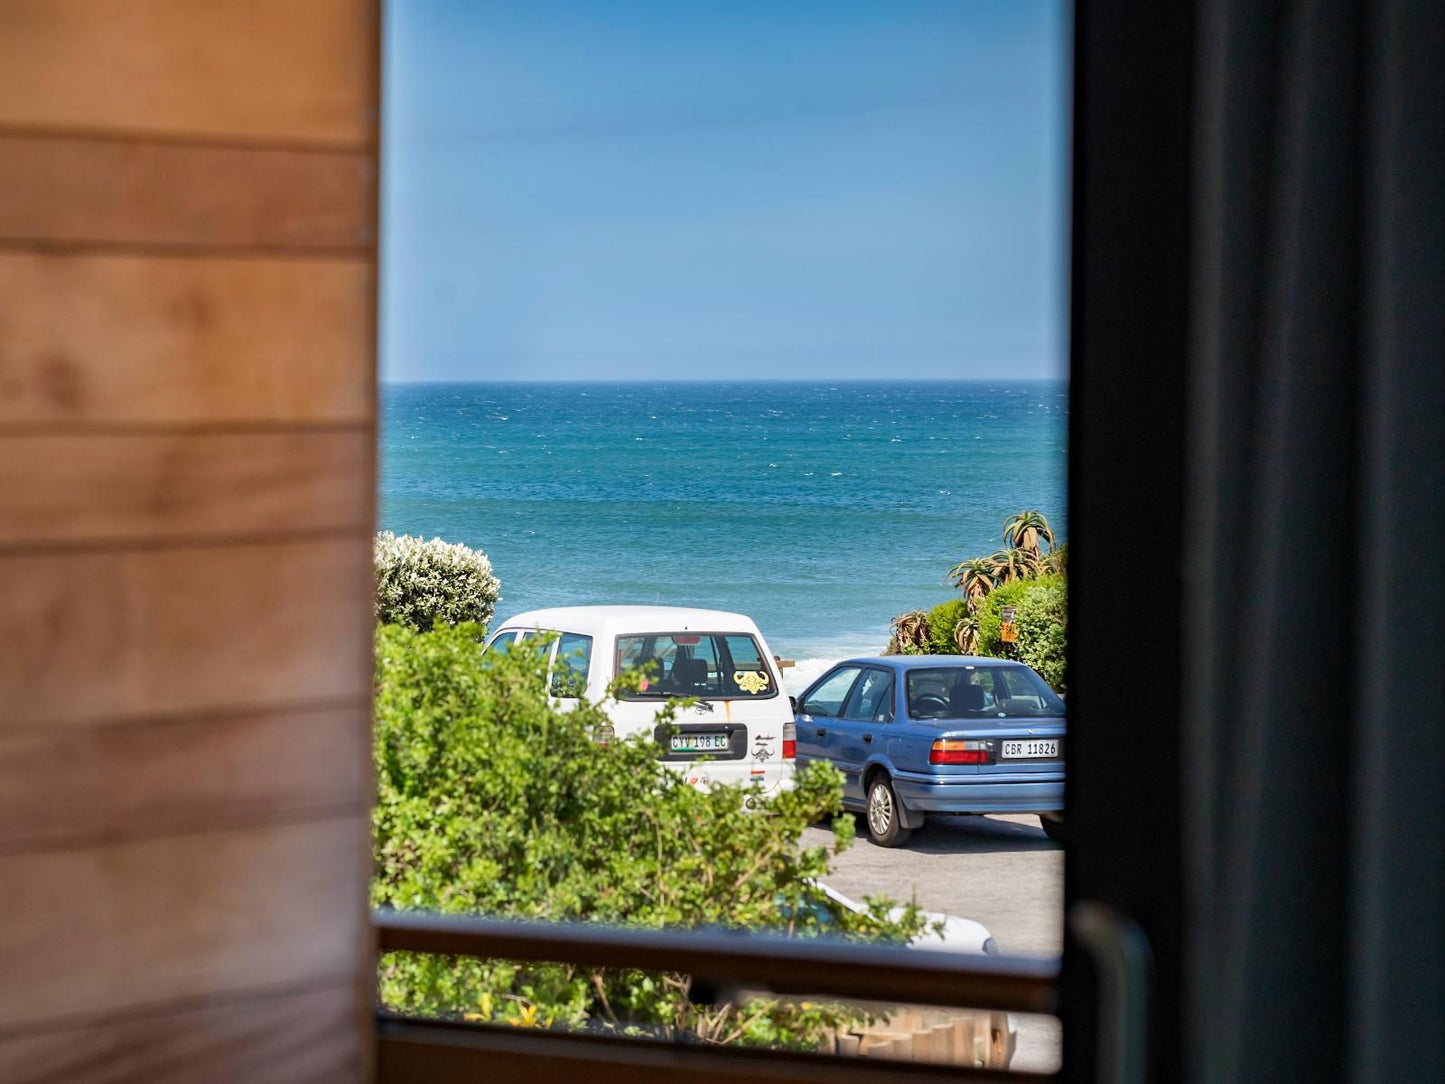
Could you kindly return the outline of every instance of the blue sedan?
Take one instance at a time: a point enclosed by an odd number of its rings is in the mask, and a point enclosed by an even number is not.
[[[846,660],[825,673],[796,700],[797,761],[829,761],[845,774],[844,806],[865,813],[869,836],[881,846],[900,846],[929,813],[1037,813],[1050,836],[1057,834],[1063,801],[1065,704],[1034,671],[1019,662],[971,656],[890,656]]]

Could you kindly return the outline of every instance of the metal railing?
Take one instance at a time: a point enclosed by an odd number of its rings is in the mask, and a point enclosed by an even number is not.
[[[737,990],[1029,1013],[1056,1012],[1058,968],[1054,961],[955,954],[923,949],[717,930],[657,931],[578,924],[525,923],[423,913],[380,911],[373,914],[379,952],[398,951],[683,973],[691,976],[698,1000],[725,999]],[[609,1067],[603,1079],[674,1080],[681,1070],[697,1079],[806,1080],[821,1072],[833,1080],[919,1079],[1040,1081],[1052,1078],[1029,1074],[877,1062],[550,1031],[531,1031],[413,1019],[383,1014],[378,1027],[378,1081],[478,1079],[479,1071],[524,1071],[531,1084],[574,1079],[589,1066]]]

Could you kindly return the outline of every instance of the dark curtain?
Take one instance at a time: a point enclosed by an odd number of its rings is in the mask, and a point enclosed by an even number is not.
[[[1228,0],[1202,6],[1198,34],[1188,415],[1183,667],[1186,1062],[1198,1081],[1445,1081],[1445,579],[1445,20],[1440,3]]]

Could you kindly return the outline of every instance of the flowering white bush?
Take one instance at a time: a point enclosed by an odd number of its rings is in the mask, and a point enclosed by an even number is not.
[[[417,537],[380,532],[374,542],[374,560],[376,575],[375,614],[379,624],[403,624],[426,632],[432,629],[438,619],[448,625],[469,621],[485,625],[491,620],[501,587],[485,554],[464,545],[447,543],[436,537],[429,542]]]

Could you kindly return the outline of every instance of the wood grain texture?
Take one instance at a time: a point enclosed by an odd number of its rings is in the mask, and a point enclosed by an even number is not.
[[[188,145],[138,140],[55,138],[0,133],[0,243],[18,241],[47,243],[366,250],[374,241],[375,176],[369,153]]]
[[[0,1081],[363,1080],[370,1076],[374,941],[365,910],[369,870],[370,742],[378,0],[2,0],[0,17],[0,657]]]
[[[363,816],[371,801],[369,705],[363,701],[352,705],[215,717],[207,716],[59,731],[0,732],[0,854],[92,840],[136,838],[150,834],[268,822],[305,814],[336,813],[345,808]]]
[[[140,549],[132,551],[0,556],[0,641],[6,648],[0,655],[0,733],[7,727],[83,725],[117,719],[277,706],[315,700],[360,700],[369,694],[371,681],[372,551],[370,530],[348,537],[246,545]]]
[[[355,982],[293,992],[267,992],[247,999],[216,1001],[195,1007],[81,1021],[72,1025],[0,1040],[0,1079],[10,1084],[173,1084],[228,1080],[275,1084],[324,1084],[365,1079],[370,1035],[356,1021],[371,1005],[359,1005]]]
[[[374,410],[373,267],[369,259],[197,259],[0,252],[0,425],[127,423],[352,422],[369,420]]]
[[[367,878],[366,819],[352,817],[232,831],[159,838],[72,850],[38,851],[0,857],[0,884],[5,885],[6,919],[0,929],[0,1032],[17,1031],[49,1020],[159,1006],[179,1000],[356,974],[370,939],[364,887]]]
[[[85,129],[102,128],[223,138],[303,140],[364,147],[375,135],[375,0],[31,0],[7,0],[0,8],[0,124]]]
[[[351,528],[368,531],[373,518],[372,482],[373,434],[367,429],[337,432],[190,433],[103,435],[0,435],[0,547],[65,542],[122,542]]]

